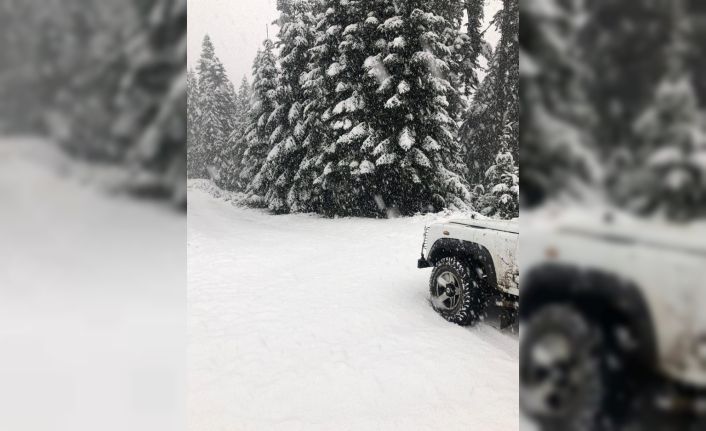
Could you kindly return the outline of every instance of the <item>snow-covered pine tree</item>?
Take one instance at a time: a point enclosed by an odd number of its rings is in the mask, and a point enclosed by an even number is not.
[[[313,42],[314,18],[311,1],[305,0],[278,0],[277,6],[280,13],[278,23],[280,28],[278,40],[280,71],[276,96],[277,105],[266,122],[273,130],[270,140],[272,147],[260,172],[261,180],[257,191],[264,195],[268,208],[274,212],[288,212],[291,206],[296,205],[296,197],[291,189],[294,178],[305,155],[305,150],[303,145],[306,134],[306,126],[302,103],[304,99],[300,78],[307,69],[310,55],[309,50]]]
[[[483,215],[494,216],[504,219],[511,219],[519,216],[519,170],[508,144],[516,142],[515,131],[517,125],[510,122],[505,126],[500,150],[497,154],[494,163],[485,173],[485,193],[480,197],[477,206]]]
[[[479,184],[484,181],[484,173],[494,161],[508,132],[506,125],[516,125],[509,131],[514,139],[505,142],[516,160],[519,155],[519,95],[519,43],[518,39],[519,23],[518,0],[503,0],[503,7],[493,19],[501,37],[489,61],[488,72],[473,99],[461,132],[465,147],[465,156],[469,171],[468,179],[471,183]]]
[[[454,57],[449,35],[457,31],[456,24],[437,13],[434,4],[420,0],[387,1],[382,16],[370,16],[380,22],[380,38],[375,42],[373,51],[364,62],[369,77],[373,77],[375,88],[368,98],[382,100],[382,104],[371,103],[368,122],[372,129],[362,148],[371,149],[374,159],[379,201],[386,207],[396,207],[403,215],[430,209],[455,208],[465,209],[471,197],[466,183],[458,173],[463,170],[455,120],[459,113],[460,105],[454,102],[461,100],[458,90],[451,83],[458,79],[453,72]]]
[[[519,156],[519,124],[520,119],[519,88],[520,77],[519,52],[519,0],[503,0],[503,4],[501,24],[501,39],[495,51],[497,55],[499,75],[503,78],[495,82],[497,95],[502,94],[502,102],[504,109],[501,144],[508,149],[516,160]]]
[[[265,206],[264,194],[258,194],[264,189],[260,171],[264,164],[270,149],[269,141],[272,131],[272,123],[267,122],[276,106],[276,94],[278,83],[278,73],[273,43],[268,39],[263,42],[263,48],[259,50],[254,61],[252,69],[253,82],[251,93],[251,106],[249,112],[249,120],[245,134],[246,147],[243,154],[239,176],[241,183],[245,186],[248,197],[246,203],[255,206]]]
[[[452,73],[448,77],[452,85],[457,91],[458,100],[451,98],[449,103],[456,103],[460,105],[458,112],[460,119],[467,106],[467,101],[477,87],[478,83],[477,71],[479,67],[478,57],[482,50],[482,38],[480,24],[483,18],[483,8],[484,0],[435,0],[429,2],[431,9],[446,20],[449,24],[440,35],[440,40],[448,49],[453,61],[447,62]],[[469,11],[477,15],[468,15]]]
[[[577,196],[586,190],[586,185],[597,185],[602,172],[598,163],[590,131],[594,120],[586,92],[586,69],[577,40],[585,22],[584,17],[583,2],[559,2],[555,0],[545,0],[541,3],[529,2],[520,2],[520,8],[523,36],[520,42],[522,55],[520,95],[522,132],[520,139],[522,199],[523,205],[535,206],[549,198],[567,194]]]
[[[215,54],[215,49],[208,35],[205,35],[202,45],[202,52],[197,66],[199,89],[199,104],[198,135],[199,144],[204,150],[206,167],[209,171],[209,175],[214,179],[219,186],[225,187],[227,185],[222,181],[227,178],[226,172],[231,169],[231,162],[226,156],[229,137],[234,129],[235,105],[235,91],[233,85],[228,79],[223,65]]]
[[[305,136],[302,143],[304,154],[292,181],[290,193],[292,197],[289,203],[291,211],[322,212],[320,181],[316,182],[322,171],[323,148],[331,138],[330,130],[322,119],[324,113],[334,92],[334,81],[327,73],[328,65],[336,59],[340,39],[341,27],[332,23],[339,18],[338,12],[340,5],[338,1],[322,0],[312,3],[312,15],[315,25],[312,31],[312,46],[309,51],[310,56],[306,71],[300,77],[303,100],[302,105],[302,114],[304,118]]]
[[[199,144],[198,138],[199,134],[198,129],[198,79],[194,70],[189,69],[187,76],[187,174],[188,178],[205,178],[206,176],[203,149]]]
[[[685,67],[685,58],[688,51],[685,34],[675,30],[668,63],[668,69],[661,83],[657,86],[652,104],[638,118],[634,125],[634,133],[638,140],[634,157],[636,164],[627,168],[634,173],[622,176],[630,179],[623,183],[628,186],[618,198],[626,201],[628,207],[643,213],[657,212],[676,220],[686,220],[706,214],[706,118],[700,109],[692,79]]]
[[[169,195],[174,203],[186,208],[186,161],[185,157],[186,127],[186,65],[184,60],[186,55],[186,30],[183,25],[186,19],[187,8],[185,1],[158,0],[151,2],[134,1],[135,6],[144,20],[139,28],[144,32],[125,54],[127,62],[127,68],[122,78],[115,98],[111,100],[118,111],[113,118],[113,124],[122,126],[112,128],[114,141],[129,144],[124,161],[133,174],[125,185],[126,189],[138,194]]]
[[[320,213],[331,215],[374,215],[378,213],[374,198],[374,166],[369,155],[365,155],[360,148],[371,132],[366,118],[372,114],[367,110],[360,78],[365,72],[363,65],[366,57],[366,33],[367,3],[362,0],[342,2],[338,0],[325,0],[318,20],[316,37],[308,72],[303,77],[306,98],[305,111],[310,130],[305,140],[306,156],[295,179],[295,197],[310,197],[312,187]]]
[[[471,184],[482,184],[485,179],[485,172],[493,162],[499,148],[501,130],[505,109],[495,97],[496,83],[498,76],[497,58],[494,54],[489,61],[488,72],[475,93],[466,115],[467,117],[461,128],[460,135],[464,145],[464,156],[468,169],[468,179]]]
[[[228,168],[221,170],[221,176],[225,176],[220,180],[224,187],[229,190],[244,191],[246,186],[240,177],[243,167],[242,163],[245,151],[247,147],[246,135],[250,119],[250,109],[251,89],[246,77],[243,77],[241,84],[235,98],[233,125],[233,130],[227,139],[227,143],[223,152],[223,159],[228,162]]]
[[[466,13],[466,33],[467,41],[465,46],[461,45],[461,49],[465,48],[463,52],[463,63],[466,92],[468,96],[468,90],[476,89],[479,84],[476,71],[479,67],[479,57],[483,51],[485,43],[483,39],[482,28],[481,28],[484,17],[484,12],[485,0],[464,0]]]
[[[590,65],[590,73],[598,78],[591,80],[588,92],[597,120],[592,131],[598,149],[605,156],[610,157],[625,144],[634,140],[633,122],[653,100],[654,90],[664,76],[666,69],[668,47],[674,22],[671,18],[670,8],[684,1],[653,1],[627,2],[608,0],[584,1],[587,19],[580,36],[580,46],[585,57],[584,65]]]
[[[236,190],[245,191],[247,186],[240,176],[243,170],[243,164],[244,154],[247,149],[247,134],[250,123],[251,113],[252,87],[244,75],[237,97],[236,116],[236,129],[233,136],[237,139],[236,145],[237,149],[234,159],[238,165],[236,170],[237,176],[234,180],[235,184],[234,187]]]

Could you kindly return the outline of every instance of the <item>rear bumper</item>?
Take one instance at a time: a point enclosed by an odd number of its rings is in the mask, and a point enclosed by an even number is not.
[[[417,268],[421,269],[422,268],[427,268],[432,266],[426,259],[422,257],[423,258],[419,258],[417,262]]]

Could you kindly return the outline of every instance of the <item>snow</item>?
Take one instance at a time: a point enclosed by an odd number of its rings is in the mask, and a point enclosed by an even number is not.
[[[377,156],[386,152],[387,147],[389,144],[389,139],[384,139],[386,140],[381,141],[373,150],[372,154]]]
[[[509,191],[509,186],[503,183],[499,183],[501,184],[497,184],[492,188],[491,193],[495,194],[504,193],[508,191]]]
[[[432,166],[431,162],[428,158],[422,151],[417,148],[415,148],[412,153],[415,161],[416,165],[425,167],[426,168],[431,168]]]
[[[683,158],[682,153],[679,148],[673,147],[664,147],[659,149],[652,154],[647,161],[647,165],[651,167],[658,167],[671,165],[675,165],[681,162]]]
[[[360,168],[360,173],[363,174],[369,174],[375,171],[375,165],[371,162],[367,160],[365,160],[361,163]]]
[[[342,135],[337,141],[337,143],[344,144],[348,144],[352,142],[356,142],[368,136],[369,133],[367,124],[363,122],[355,126],[351,131],[346,134]]]
[[[341,26],[339,25],[332,25],[334,26],[330,26],[326,31],[326,34],[330,36],[334,36],[338,34],[341,30]]]
[[[350,84],[342,82],[337,83],[336,92],[339,93],[346,91],[351,88]]]
[[[412,131],[406,125],[400,134],[398,143],[400,147],[406,151],[413,147],[416,141]]]
[[[402,104],[402,102],[397,94],[395,94],[395,95],[388,99],[384,105],[386,109],[394,109],[400,107]]]
[[[390,18],[386,20],[384,24],[383,24],[386,30],[391,31],[400,30],[404,25],[404,21],[401,17],[397,16]]]
[[[441,147],[438,142],[431,137],[432,136],[427,136],[424,141],[424,142],[422,146],[424,150],[429,151],[438,151]]]
[[[349,130],[352,126],[352,121],[349,119],[344,119],[346,120],[341,120],[335,121],[332,125],[333,130],[341,130],[341,129],[345,130]]]
[[[379,20],[375,17],[371,16],[366,19],[365,24],[371,26],[375,26],[375,27],[379,25]]]
[[[351,24],[346,27],[343,32],[344,37],[346,35],[348,35],[354,33],[356,33],[358,30],[358,25],[356,22],[355,24]]]
[[[424,226],[436,216],[423,216],[385,220],[348,218],[326,219],[310,215],[272,216],[258,210],[238,208],[190,185],[187,246],[189,319],[189,386],[188,409],[189,429],[348,430],[469,430],[505,431],[519,428],[518,338],[482,323],[469,329],[448,323],[433,311],[428,302],[428,270],[415,269]]]
[[[334,107],[333,112],[334,115],[338,115],[346,112],[351,113],[363,108],[364,104],[363,99],[355,94],[354,95],[340,102]]]
[[[299,103],[300,102],[294,102],[291,107],[288,114],[288,119],[290,124],[294,124],[296,120],[300,117],[301,111],[301,107]]]
[[[397,158],[395,154],[393,154],[387,153],[389,154],[384,154],[377,159],[375,163],[378,166],[389,165],[394,163]]]
[[[397,90],[398,88],[398,94],[403,95],[409,92],[411,88],[409,84],[406,80],[402,80],[398,85]]]
[[[392,49],[400,50],[404,49],[407,45],[405,38],[402,36],[398,36],[392,41],[391,45],[390,45]]]
[[[109,192],[125,179],[123,173],[106,167],[78,163],[61,154],[55,145],[36,138],[0,138],[0,194],[3,208],[0,212],[0,343],[2,350],[0,357],[0,430],[140,430],[183,429],[179,406],[183,396],[185,310],[185,236],[186,220],[183,211]]]
[[[376,79],[377,83],[381,86],[390,76],[389,72],[378,56],[369,56],[364,62],[364,67],[367,71],[368,75]]]
[[[361,146],[361,150],[366,151],[367,151],[372,147],[376,145],[376,142],[378,138],[378,134],[374,132],[368,136]]]
[[[334,62],[328,67],[327,72],[326,72],[328,76],[333,77],[334,77],[340,74],[344,69],[344,67],[340,64],[338,62]]]

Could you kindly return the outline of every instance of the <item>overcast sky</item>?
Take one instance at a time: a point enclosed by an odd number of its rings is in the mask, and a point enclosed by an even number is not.
[[[209,34],[215,47],[216,54],[222,61],[230,78],[237,86],[244,75],[250,79],[252,63],[258,49],[266,37],[266,25],[270,26],[270,37],[274,39],[278,29],[270,24],[277,18],[276,0],[188,0],[188,65],[194,68],[201,50],[201,43],[205,34]],[[485,15],[486,21],[490,20],[503,4],[500,0],[486,0]],[[486,34],[486,39],[494,46],[500,36],[493,27]]]

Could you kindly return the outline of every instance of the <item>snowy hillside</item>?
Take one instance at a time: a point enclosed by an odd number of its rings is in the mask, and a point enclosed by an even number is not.
[[[434,312],[427,301],[429,269],[416,269],[425,217],[384,220],[348,218],[328,219],[307,215],[274,216],[258,210],[239,208],[222,198],[215,198],[192,182],[189,186],[188,221],[189,386],[188,411],[190,430],[332,430],[468,430],[501,431],[519,429],[518,337],[485,324],[468,329],[448,323]]]

